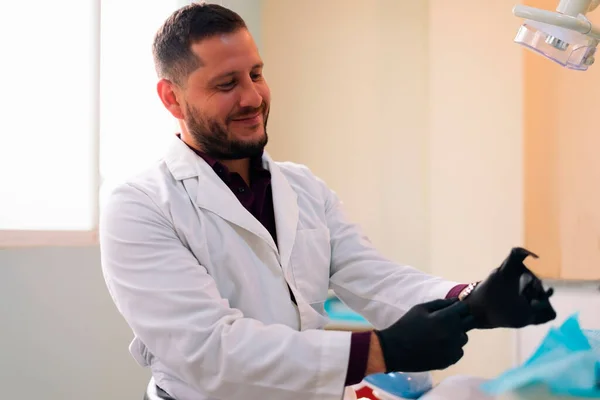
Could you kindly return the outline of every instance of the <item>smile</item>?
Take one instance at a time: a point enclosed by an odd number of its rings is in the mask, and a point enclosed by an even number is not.
[[[255,124],[260,122],[262,116],[263,115],[259,113],[252,116],[244,117],[245,118],[234,119],[231,121],[238,123],[251,124]]]

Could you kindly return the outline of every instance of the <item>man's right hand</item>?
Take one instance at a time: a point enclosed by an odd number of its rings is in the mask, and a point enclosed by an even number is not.
[[[458,362],[463,356],[463,346],[469,341],[466,332],[473,322],[467,305],[454,299],[437,300],[417,305],[412,308],[389,328],[374,331],[379,340],[386,367],[386,372],[417,372],[444,369]]]

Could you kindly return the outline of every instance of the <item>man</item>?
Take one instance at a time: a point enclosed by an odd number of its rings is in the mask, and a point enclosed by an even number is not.
[[[341,399],[345,386],[357,383],[367,374],[390,371],[424,371],[447,368],[462,357],[468,329],[524,326],[547,322],[555,317],[547,291],[521,261],[531,253],[518,248],[480,284],[460,285],[384,259],[346,216],[336,195],[304,165],[274,162],[265,151],[270,97],[259,52],[243,20],[237,14],[219,5],[193,4],[173,12],[156,35],[153,49],[159,81],[156,88],[163,105],[179,121],[181,129],[162,161],[115,189],[103,210],[100,231],[102,265],[107,285],[117,306],[136,336],[129,349],[139,364],[150,367],[162,397],[180,400],[223,399]],[[351,308],[367,318],[374,327],[373,332],[353,333],[322,330],[327,322],[324,306],[330,288]]]

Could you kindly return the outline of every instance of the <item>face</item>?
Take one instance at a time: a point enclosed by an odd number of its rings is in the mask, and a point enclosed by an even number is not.
[[[201,61],[202,65],[188,77],[186,87],[180,88],[167,82],[159,83],[159,93],[163,102],[172,114],[183,122],[182,138],[188,143],[199,146],[201,150],[217,159],[226,160],[247,158],[261,154],[268,140],[266,129],[270,100],[270,92],[267,84],[262,75],[263,64],[251,35],[245,28],[231,34],[220,35],[205,39],[192,45],[192,50]]]

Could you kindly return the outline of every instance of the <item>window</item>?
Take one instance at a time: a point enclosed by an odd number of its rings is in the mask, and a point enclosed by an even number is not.
[[[100,172],[102,179],[101,203],[115,184],[147,167],[150,163],[164,155],[165,148],[179,128],[175,120],[163,106],[156,92],[156,78],[151,49],[153,38],[156,31],[173,10],[183,4],[175,0],[163,0],[155,2],[137,0],[102,0],[101,89]]]
[[[3,112],[0,116],[0,247],[28,245],[61,245],[90,244],[95,242],[100,184],[104,186],[135,172],[162,153],[166,142],[176,130],[173,119],[161,105],[154,88],[156,80],[151,55],[151,42],[155,32],[167,15],[188,1],[180,0],[164,0],[157,2],[134,0],[65,0],[58,2],[27,2],[9,1],[0,3],[0,15],[7,16],[0,25],[0,42],[4,56],[0,62],[0,72],[3,77]]]
[[[97,134],[97,54],[98,28],[95,5],[93,1],[72,0],[57,2],[36,2],[34,6],[29,2],[1,2],[0,15],[9,16],[0,23],[0,42],[4,56],[0,62],[0,73],[3,77],[3,112],[0,118],[0,216],[0,246],[24,239],[21,231],[91,231],[95,225],[96,193],[95,143]]]

